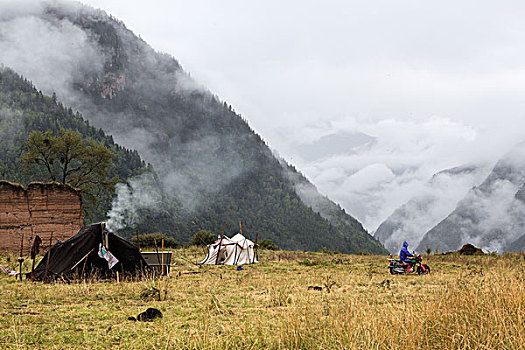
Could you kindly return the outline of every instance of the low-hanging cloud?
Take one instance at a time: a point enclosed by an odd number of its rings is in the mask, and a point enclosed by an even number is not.
[[[427,247],[443,251],[456,250],[466,243],[471,243],[487,251],[502,252],[509,249],[517,249],[511,245],[522,236],[525,228],[525,203],[519,193],[525,183],[525,144],[520,144],[499,161],[489,175],[482,184],[472,189],[459,203],[456,209],[444,220],[427,233],[420,244],[421,249]]]
[[[56,93],[59,99],[67,101],[73,99],[71,88],[74,82],[90,71],[98,71],[102,69],[107,56],[97,46],[95,40],[84,31],[67,20],[53,21],[44,19],[46,15],[44,3],[33,1],[16,4],[0,4],[0,58],[0,62],[6,66],[12,68],[18,73],[31,80],[37,88],[49,95]]]
[[[476,217],[480,219],[479,222],[458,223],[458,227],[465,227],[464,224],[470,224],[470,229],[461,236],[461,242],[472,242],[475,246],[480,247],[487,252],[494,252],[503,253],[509,245],[523,235],[523,230],[525,227],[525,203],[515,198],[517,192],[520,188],[508,180],[499,180],[491,185],[490,193],[483,193],[475,191],[473,196],[469,196],[467,200],[471,210],[476,212]],[[477,234],[472,235],[473,231]]]
[[[300,154],[296,155],[295,159],[299,166],[318,188],[323,193],[342,205],[350,213],[358,218],[369,230],[373,231],[398,208],[414,197],[429,192],[428,184],[433,176],[443,170],[474,163],[482,167],[494,163],[505,149],[510,146],[512,140],[504,140],[488,145],[485,141],[486,134],[471,126],[451,121],[446,118],[434,117],[426,121],[421,122],[391,119],[377,122],[350,121],[347,128],[344,122],[336,122],[321,133],[326,135],[346,130],[350,132],[360,132],[370,136],[374,140],[346,150],[337,150],[337,154],[310,162],[303,161]],[[459,181],[455,184],[461,187],[461,192],[465,192],[475,184],[470,181]]]
[[[375,233],[375,237],[380,240],[389,251],[394,252],[399,251],[402,242],[407,241],[413,248],[417,247],[425,234],[437,224],[448,216],[455,208],[458,202],[463,199],[471,188],[478,185],[486,176],[490,168],[486,166],[467,166],[437,173],[431,180],[424,184],[418,192],[407,203],[396,209],[390,217],[382,223]]]

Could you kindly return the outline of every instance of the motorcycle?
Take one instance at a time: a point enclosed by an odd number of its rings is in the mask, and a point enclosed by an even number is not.
[[[386,259],[390,261],[388,266],[390,273],[394,274],[417,273],[418,275],[429,274],[430,272],[430,268],[426,263],[422,263],[422,259],[420,255],[416,255],[412,258],[411,258],[409,263],[405,263],[399,259],[395,259],[391,257]]]

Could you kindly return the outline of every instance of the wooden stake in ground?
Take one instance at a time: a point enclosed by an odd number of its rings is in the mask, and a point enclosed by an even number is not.
[[[24,235],[24,231],[22,230],[21,246],[20,250],[20,254],[18,259],[19,265],[19,271],[20,281],[22,281],[22,264],[24,260],[23,256],[22,258],[23,252],[23,247]]]
[[[224,222],[223,229],[220,241],[219,242],[219,246],[218,248],[216,260],[215,264],[217,265],[219,260],[220,251],[222,243],[224,236],[224,234],[226,222]]]
[[[137,246],[139,253],[141,252],[140,246],[139,235],[139,231],[137,226],[136,228],[136,232]],[[142,260],[140,262],[140,267],[141,275],[143,271]]]
[[[164,237],[162,237],[161,250],[161,257],[162,259],[161,264],[162,272],[161,276],[162,275],[166,274],[164,272]]]
[[[154,240],[154,242],[156,250],[157,256],[157,260],[160,262],[161,261],[158,249],[158,246],[155,238],[153,238]],[[161,276],[162,274],[162,265],[161,267]]]

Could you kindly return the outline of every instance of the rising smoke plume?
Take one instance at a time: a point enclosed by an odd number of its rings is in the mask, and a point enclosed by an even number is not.
[[[116,191],[117,195],[112,204],[112,208],[108,215],[107,227],[111,232],[116,232],[127,227],[133,227],[141,221],[141,211],[161,206],[162,202],[162,196],[156,183],[155,179],[151,173],[145,173],[129,180],[127,184],[121,183],[117,184]]]

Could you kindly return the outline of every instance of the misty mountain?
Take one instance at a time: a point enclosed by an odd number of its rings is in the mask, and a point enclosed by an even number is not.
[[[524,199],[525,169],[525,144],[521,144],[499,160],[482,184],[472,189],[468,193],[458,204],[454,211],[425,234],[419,245],[417,250],[424,250],[428,247],[433,250],[446,251],[456,250],[466,243],[470,243],[487,251],[493,251],[500,252],[512,250],[525,250],[525,240],[523,236],[525,227],[525,204]]]
[[[522,235],[522,236],[515,241],[507,245],[506,250],[506,251],[513,252],[521,252],[525,251],[525,234]]]
[[[480,165],[466,165],[441,171],[433,176],[423,188],[409,201],[397,209],[379,226],[374,235],[391,253],[398,253],[405,239],[413,247],[417,247],[425,234],[454,210],[458,202],[467,194],[470,189],[481,182],[488,172],[487,167]]]
[[[32,81],[38,89],[49,95],[56,93],[58,100],[78,111],[93,125],[112,135],[115,141],[124,147],[136,150],[145,161],[152,164],[161,183],[158,187],[142,175],[130,178],[118,186],[108,223],[113,229],[130,234],[135,226],[142,232],[164,231],[184,242],[198,229],[209,229],[216,233],[221,231],[223,222],[227,223],[226,233],[239,229],[239,219],[243,222],[243,231],[252,237],[258,232],[261,238],[270,239],[283,248],[317,250],[324,247],[349,252],[365,251],[383,253],[382,245],[368,234],[357,221],[319,194],[301,197],[297,190],[306,180],[293,169],[274,156],[264,141],[232,107],[195,82],[173,57],[157,52],[126,28],[124,24],[102,12],[77,3],[61,2],[37,2],[30,4],[0,4],[0,62],[12,68]],[[329,213],[321,212],[318,201],[331,203],[321,208],[330,208]],[[170,212],[175,221],[167,219],[164,212]]]

